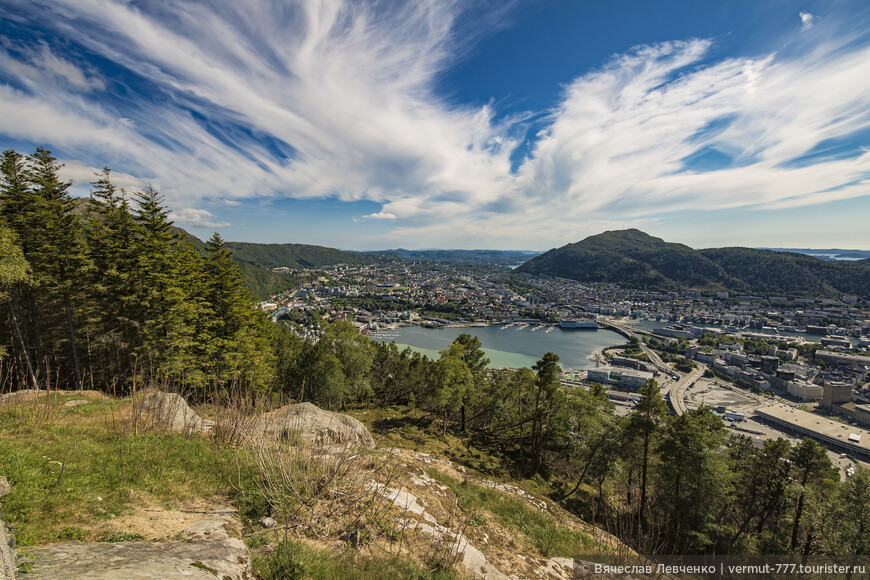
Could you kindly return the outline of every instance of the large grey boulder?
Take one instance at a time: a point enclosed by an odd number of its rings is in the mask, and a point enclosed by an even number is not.
[[[342,414],[323,410],[308,402],[297,404],[287,405],[248,421],[245,427],[247,434],[256,436],[267,435],[275,435],[280,436],[293,433],[321,445],[335,444],[359,446],[374,448],[375,444],[371,435],[363,424],[355,418]]]
[[[140,402],[142,410],[156,422],[158,427],[171,432],[193,433],[198,432],[210,432],[213,428],[214,422],[200,418],[188,405],[184,398],[177,394],[157,391],[149,394]]]
[[[28,569],[27,580],[67,580],[90,579],[94,580],[197,579],[245,580],[252,578],[249,552],[243,541],[237,537],[240,523],[237,513],[231,508],[213,511],[185,532],[182,540],[165,542],[63,543],[27,549],[22,558]]]

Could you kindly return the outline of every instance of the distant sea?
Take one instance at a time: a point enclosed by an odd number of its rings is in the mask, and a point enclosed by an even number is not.
[[[827,261],[855,261],[870,258],[870,250],[838,249],[809,249],[787,248],[758,248],[782,252],[786,252],[803,254],[811,256]]]

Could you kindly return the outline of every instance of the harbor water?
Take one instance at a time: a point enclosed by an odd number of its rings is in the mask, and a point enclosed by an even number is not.
[[[443,350],[462,333],[478,337],[492,367],[506,367],[513,368],[530,367],[547,352],[553,352],[559,355],[563,369],[586,369],[595,367],[595,362],[589,359],[593,353],[607,346],[625,343],[625,338],[616,332],[606,329],[562,329],[552,326],[497,325],[485,327],[450,328],[435,329],[416,326],[407,326],[385,331],[372,332],[371,338],[383,342],[395,342],[400,349],[408,346],[436,360],[440,356],[438,351]]]

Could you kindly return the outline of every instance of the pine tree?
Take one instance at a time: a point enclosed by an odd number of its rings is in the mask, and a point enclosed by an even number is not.
[[[41,237],[38,252],[45,286],[51,289],[49,296],[59,294],[65,316],[67,341],[69,346],[75,385],[80,388],[82,384],[82,374],[78,351],[74,307],[74,296],[81,296],[77,289],[83,288],[88,268],[81,224],[68,190],[72,182],[59,180],[60,165],[48,150],[39,147],[30,158],[28,172],[36,194],[41,198],[42,219],[40,225]]]
[[[790,547],[792,551],[797,549],[805,501],[809,491],[823,481],[838,478],[825,448],[811,439],[804,439],[802,443],[793,448],[790,457],[799,478],[799,493],[794,515]]]
[[[205,245],[209,255],[205,268],[208,280],[205,298],[211,312],[209,331],[210,351],[207,355],[212,365],[212,375],[221,385],[236,381],[245,382],[250,388],[263,388],[272,384],[274,380],[274,356],[268,341],[270,320],[253,309],[253,299],[245,287],[242,275],[220,235],[216,231]]]
[[[666,414],[666,405],[661,396],[658,384],[655,380],[649,379],[639,391],[640,397],[629,419],[628,431],[641,440],[642,444],[640,501],[639,508],[641,515],[645,517],[647,495],[648,469],[650,461],[651,446],[654,434],[660,430]]]
[[[660,473],[660,494],[657,524],[668,527],[663,531],[670,542],[670,550],[674,553],[703,553],[713,544],[716,517],[723,511],[731,484],[730,473],[724,457],[719,451],[724,443],[726,433],[722,420],[706,406],[697,410],[674,418],[666,423],[659,446],[661,456]]]
[[[446,434],[449,411],[458,411],[467,393],[473,386],[473,377],[470,370],[463,359],[464,347],[455,341],[446,349],[441,352],[441,356],[436,365],[432,396],[435,406],[443,413],[442,436]]]
[[[0,227],[0,300],[5,302],[9,312],[15,335],[18,340],[27,369],[29,378],[32,388],[38,388],[37,380],[31,358],[23,338],[11,295],[10,288],[22,282],[26,282],[29,277],[29,266],[25,260],[23,252],[16,242],[14,233],[5,227]],[[2,346],[0,348],[0,359],[3,355]]]
[[[39,309],[37,302],[38,287],[42,278],[38,252],[41,245],[42,224],[40,220],[41,200],[32,187],[26,158],[14,150],[4,150],[2,164],[2,184],[0,184],[0,208],[7,224],[17,236],[18,242],[25,258],[31,265],[31,275],[27,282],[22,281],[17,285],[15,298],[25,307],[27,316],[19,320],[19,328],[23,326],[23,339],[38,372],[44,379],[47,375],[47,358],[43,346]]]
[[[94,341],[104,357],[102,366],[106,380],[131,379],[130,371],[136,366],[133,355],[138,342],[138,324],[133,315],[136,298],[134,285],[137,267],[136,244],[138,229],[130,210],[124,189],[117,189],[111,181],[110,170],[105,167],[91,184],[91,197],[94,216],[86,229],[89,257],[93,265],[91,280],[93,289],[96,324]]]
[[[188,291],[182,284],[175,264],[179,257],[177,238],[160,194],[150,185],[136,195],[137,211],[136,220],[138,236],[136,240],[135,310],[134,316],[139,325],[138,358],[143,366],[147,365],[152,380],[169,377],[180,378],[189,364],[193,341],[191,321],[194,315],[187,300]]]
[[[470,390],[463,399],[460,410],[461,419],[460,430],[465,432],[466,426],[466,407],[470,397],[481,391],[482,383],[485,379],[485,370],[490,361],[485,355],[478,337],[463,333],[453,342],[462,345],[463,351],[463,359],[467,366],[471,372],[474,379],[475,389]]]
[[[544,447],[550,437],[552,429],[560,413],[564,408],[564,397],[559,388],[560,384],[558,378],[561,369],[559,365],[559,355],[548,351],[532,368],[537,374],[532,421],[531,438],[532,467],[531,472],[532,476],[536,475],[542,466]]]

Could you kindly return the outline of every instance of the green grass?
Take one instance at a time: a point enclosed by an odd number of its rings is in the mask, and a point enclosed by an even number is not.
[[[312,546],[300,541],[287,539],[280,542],[272,553],[265,557],[254,556],[252,564],[256,576],[263,580],[292,580],[301,579],[324,580],[422,580],[426,579],[447,580],[457,578],[451,571],[445,570],[430,571],[409,559],[401,557],[377,558],[368,557],[350,548],[340,552]]]
[[[15,525],[17,541],[24,546],[61,541],[106,540],[105,535],[92,532],[98,523],[123,514],[144,498],[167,507],[192,499],[230,496],[234,492],[229,480],[238,476],[234,451],[219,449],[210,441],[201,437],[150,433],[132,434],[121,429],[120,415],[131,405],[128,401],[114,401],[108,398],[78,407],[64,407],[61,403],[42,410],[29,403],[20,406],[0,408],[0,472],[8,478],[13,491],[2,502],[7,521]],[[112,427],[112,412],[116,419]]]
[[[485,510],[492,514],[495,519],[509,529],[522,533],[527,539],[528,549],[535,551],[545,557],[573,557],[592,548],[594,544],[592,540],[587,534],[570,529],[558,522],[552,515],[538,511],[520,499],[470,482],[461,482],[434,469],[427,469],[428,475],[451,489],[456,496],[460,507],[466,511],[474,512],[472,519],[481,517],[480,511]]]

